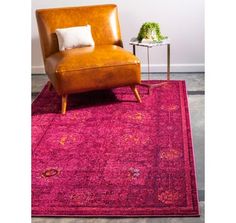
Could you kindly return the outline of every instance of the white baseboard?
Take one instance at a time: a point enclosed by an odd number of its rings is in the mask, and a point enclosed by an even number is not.
[[[171,64],[170,68],[170,72],[204,72],[205,68],[204,64]],[[166,72],[167,70],[167,65],[165,64],[150,64],[150,72]],[[142,72],[148,72],[148,65],[146,64],[142,64],[141,67]]]
[[[204,72],[205,67],[204,64],[171,64],[170,72]],[[150,64],[150,71],[153,72],[166,72],[166,64]],[[44,66],[32,66],[32,74],[41,74],[45,73]],[[148,65],[146,64],[142,64],[141,66],[142,72],[147,72],[148,70]]]
[[[32,74],[45,74],[44,66],[42,65],[40,66],[32,66],[31,71]]]

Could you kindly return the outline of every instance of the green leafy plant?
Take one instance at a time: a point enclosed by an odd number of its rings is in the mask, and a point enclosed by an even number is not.
[[[167,37],[162,35],[160,31],[160,27],[158,23],[152,22],[145,22],[140,29],[139,33],[137,38],[140,43],[142,40],[143,39],[152,39],[154,41],[162,41],[162,40],[167,38]]]

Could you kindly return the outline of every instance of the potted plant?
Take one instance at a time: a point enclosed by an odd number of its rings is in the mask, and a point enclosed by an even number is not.
[[[158,23],[152,22],[145,22],[140,29],[139,33],[137,38],[139,42],[159,42],[167,38],[167,36],[163,36],[160,31],[160,27]]]

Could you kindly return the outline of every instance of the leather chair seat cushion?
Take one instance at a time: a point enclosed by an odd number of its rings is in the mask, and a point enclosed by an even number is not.
[[[51,73],[69,72],[87,69],[91,69],[104,67],[126,65],[139,63],[138,58],[131,53],[118,46],[114,45],[102,45],[94,47],[86,47],[70,49],[63,52],[58,52],[50,56],[46,60],[46,64],[49,68]]]
[[[47,72],[58,94],[67,94],[86,91],[95,89],[99,89],[123,86],[131,84],[136,84],[140,83],[140,63],[138,58],[131,53],[118,46],[112,45],[99,45],[101,46],[77,48],[56,53],[48,57],[45,62],[46,64]]]

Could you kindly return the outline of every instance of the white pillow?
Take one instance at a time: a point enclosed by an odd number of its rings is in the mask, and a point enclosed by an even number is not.
[[[89,46],[93,46],[95,45],[94,42],[91,32],[91,28],[90,24],[85,26],[72,27],[66,28],[56,29],[56,32],[55,30],[58,40],[59,46],[59,50],[62,51],[67,50],[65,49],[70,49],[78,47]]]

